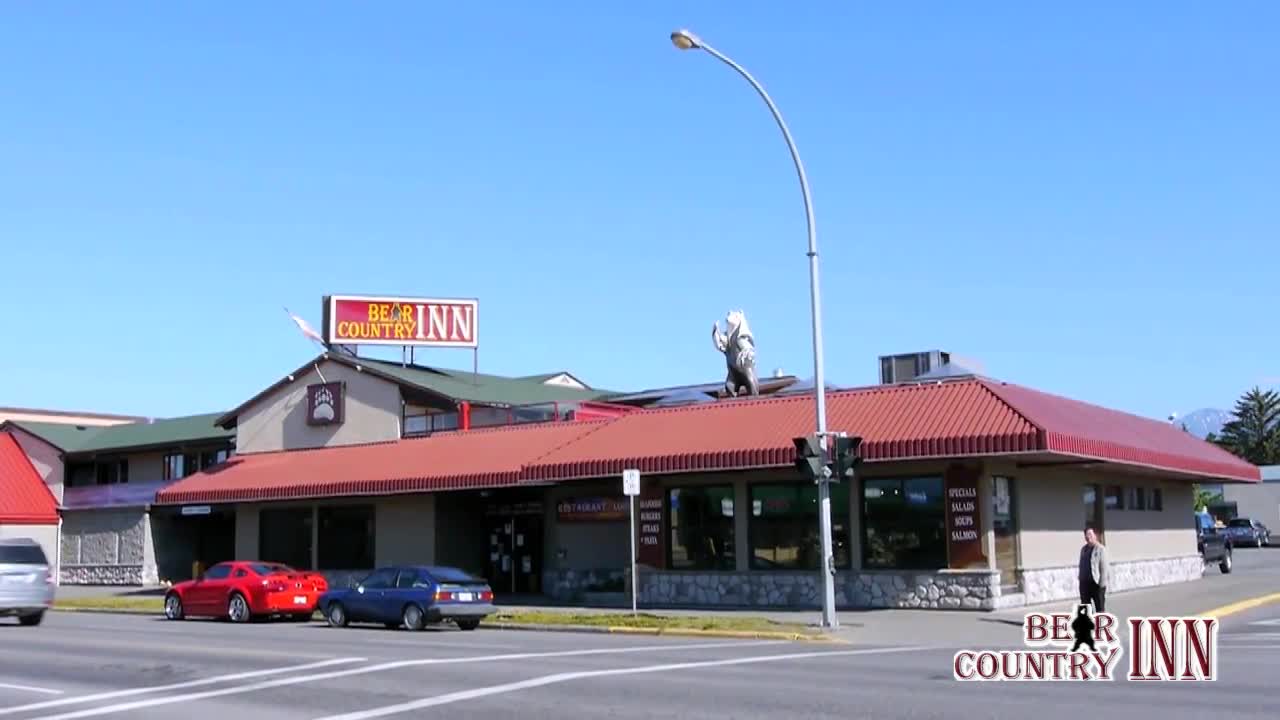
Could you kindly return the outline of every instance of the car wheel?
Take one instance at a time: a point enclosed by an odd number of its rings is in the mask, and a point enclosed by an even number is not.
[[[1229,551],[1221,561],[1219,566],[1222,573],[1227,574],[1232,571],[1232,555]]]
[[[35,626],[41,624],[44,614],[43,610],[36,613],[19,617],[19,623],[23,626]]]
[[[184,608],[180,597],[175,593],[171,593],[165,597],[164,606],[164,614],[167,619],[175,621],[184,619]]]
[[[228,604],[228,616],[232,622],[239,623],[247,623],[251,618],[251,612],[248,604],[244,596],[237,592],[231,595]]]
[[[339,603],[332,603],[328,609],[326,614],[326,618],[330,626],[339,628],[346,627],[348,622],[344,607]]]
[[[422,609],[415,604],[410,604],[405,607],[402,614],[403,625],[411,631],[415,631],[422,630],[425,624]]]

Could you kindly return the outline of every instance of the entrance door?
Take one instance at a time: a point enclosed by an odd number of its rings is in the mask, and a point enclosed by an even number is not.
[[[1012,593],[1017,590],[1017,569],[1019,561],[1017,541],[1017,502],[1014,478],[994,476],[992,484],[993,489],[992,508],[995,564],[1000,573],[1002,589]]]
[[[490,517],[490,550],[487,574],[487,579],[495,593],[537,593],[541,591],[541,580],[543,545],[543,517],[539,514],[512,514],[505,517],[497,516]]]

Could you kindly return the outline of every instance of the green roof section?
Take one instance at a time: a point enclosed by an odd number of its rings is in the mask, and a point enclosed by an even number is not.
[[[601,390],[584,390],[570,387],[543,384],[545,380],[561,373],[514,378],[460,370],[437,369],[418,366],[407,366],[393,362],[359,357],[359,362],[406,383],[426,389],[456,400],[495,405],[524,405],[557,402],[580,402],[596,400],[613,393]]]
[[[82,426],[44,422],[13,421],[12,424],[50,443],[69,454],[126,450],[136,448],[177,445],[234,438],[236,432],[215,426],[214,422],[223,413],[212,413],[157,420],[150,422],[129,423],[105,426]]]
[[[79,425],[68,423],[60,423],[36,421],[14,420],[5,423],[19,428],[66,452],[71,452],[77,450],[91,438],[106,427],[95,425]]]

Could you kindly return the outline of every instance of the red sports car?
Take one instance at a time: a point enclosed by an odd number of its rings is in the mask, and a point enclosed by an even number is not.
[[[309,620],[315,611],[318,599],[328,588],[327,581],[320,574],[295,570],[279,563],[243,561],[233,561],[213,565],[197,579],[176,584],[165,593],[164,614],[169,620],[181,620],[188,616],[226,617],[234,622],[243,623],[259,617],[284,615],[300,621]]]

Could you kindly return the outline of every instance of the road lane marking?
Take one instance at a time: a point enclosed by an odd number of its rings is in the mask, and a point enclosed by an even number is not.
[[[319,662],[217,676],[159,686],[152,686],[119,690],[28,704],[19,706],[0,708],[0,716],[23,712],[30,712],[55,707],[92,702],[130,696],[219,683],[331,666],[346,663],[362,662],[366,658],[339,658]]]
[[[63,694],[63,691],[59,690],[24,685],[5,683],[0,683],[0,689],[7,689],[23,691],[44,694],[50,694],[52,695]]]
[[[1269,594],[1243,600],[1199,613],[1199,616],[1208,616],[1220,618],[1273,603],[1280,602],[1280,593]]]
[[[520,681],[456,692],[384,707],[324,717],[319,720],[365,720],[468,700],[577,680],[611,676],[729,666],[833,656],[867,655],[940,649],[936,647],[911,646],[907,647],[877,648],[839,651],[821,651],[679,663],[599,670],[558,673]]]
[[[736,648],[780,644],[784,641],[764,641],[675,644],[577,650],[418,659],[395,661],[298,677],[291,677],[239,686],[170,696],[94,708],[58,715],[40,717],[32,720],[69,720],[128,711],[160,705],[198,700],[323,680],[404,668],[446,664],[462,664],[511,660],[600,655],[701,649]]]

